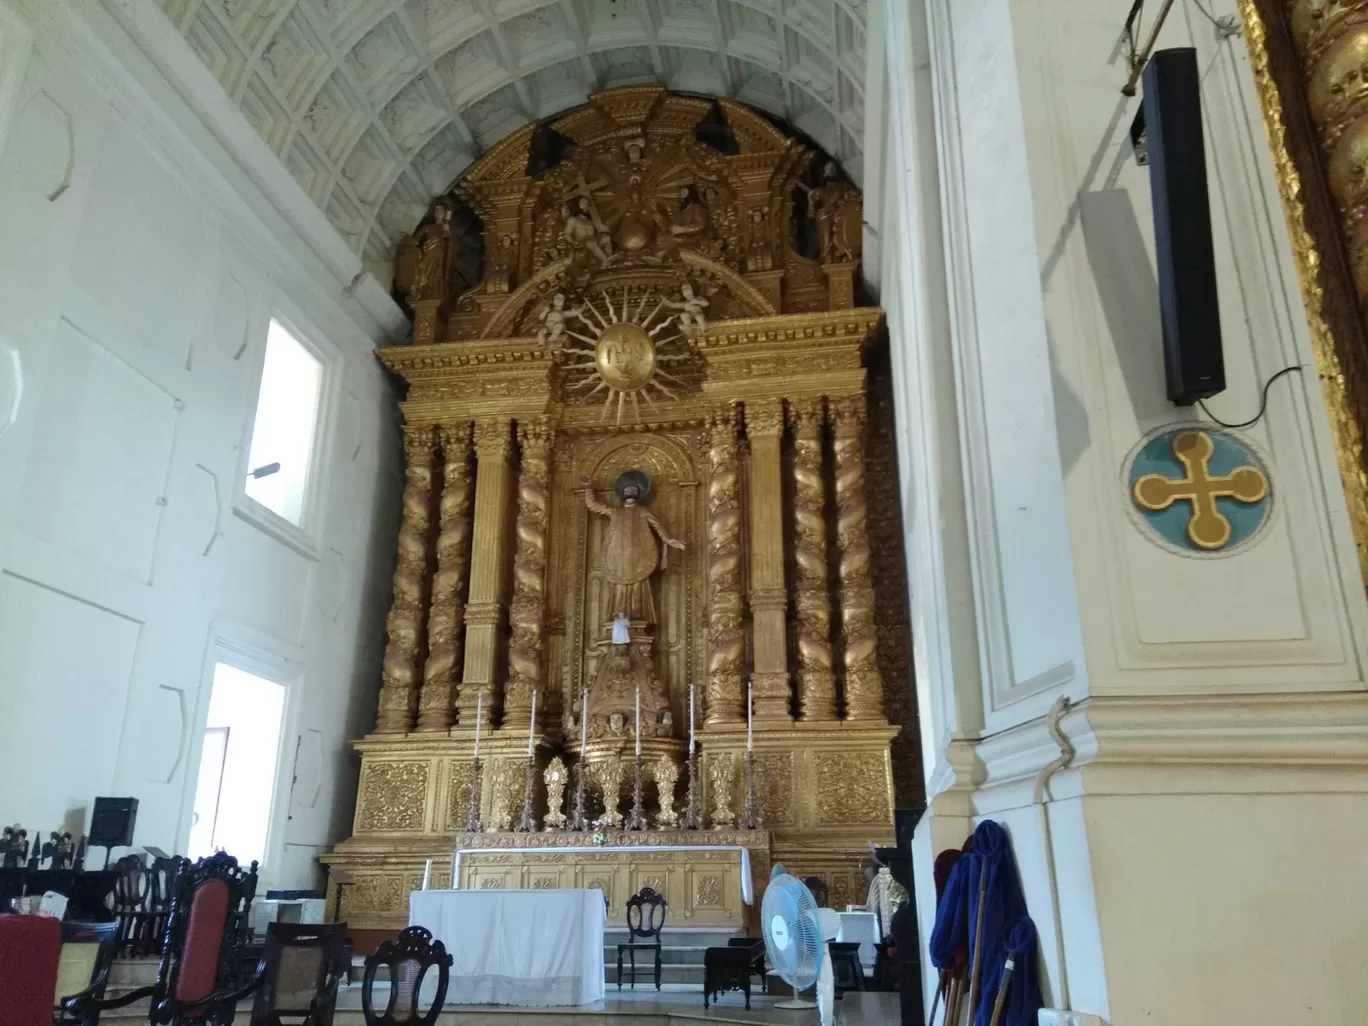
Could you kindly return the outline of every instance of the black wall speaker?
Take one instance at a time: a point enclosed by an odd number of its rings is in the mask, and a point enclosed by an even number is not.
[[[1186,405],[1224,390],[1225,384],[1215,265],[1213,249],[1196,51],[1190,47],[1154,51],[1143,73],[1143,115],[1152,191],[1159,291],[1168,396],[1175,404]]]
[[[132,845],[139,799],[131,798],[96,797],[86,844],[90,847],[128,847]]]

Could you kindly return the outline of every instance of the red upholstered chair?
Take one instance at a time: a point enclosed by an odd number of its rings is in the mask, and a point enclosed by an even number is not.
[[[156,982],[110,1000],[63,1002],[63,1010],[78,1016],[124,1006],[151,997],[150,1023],[154,1026],[177,1026],[182,1023],[230,1022],[236,1004],[257,989],[265,974],[264,960],[243,980],[237,971],[239,952],[247,939],[247,913],[255,891],[257,864],[253,862],[249,870],[240,869],[235,858],[221,852],[193,864],[181,859],[176,872]]]
[[[0,915],[0,1022],[7,1026],[51,1026],[61,950],[61,922],[54,918],[31,915]]]

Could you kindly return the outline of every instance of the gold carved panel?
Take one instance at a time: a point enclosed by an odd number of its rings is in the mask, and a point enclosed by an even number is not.
[[[891,820],[890,796],[888,787],[887,756],[875,753],[825,753],[816,768],[816,812],[819,822],[830,825],[878,823],[886,826]]]
[[[463,828],[465,824],[469,806],[472,766],[470,762],[450,759],[447,763],[446,817],[445,830],[450,831],[457,831]]]
[[[429,764],[425,762],[366,761],[358,795],[357,830],[361,832],[380,831],[423,831],[429,776]]]
[[[359,915],[368,917],[400,911],[407,907],[408,892],[405,888],[403,876],[397,873],[390,875],[358,875],[353,883],[343,887],[341,899],[343,918],[355,918]]]

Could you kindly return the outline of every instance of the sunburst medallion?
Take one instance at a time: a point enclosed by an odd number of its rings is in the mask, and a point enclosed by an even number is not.
[[[586,296],[568,316],[577,319],[592,335],[565,328],[567,359],[565,365],[572,391],[588,390],[585,398],[607,392],[600,419],[606,419],[615,405],[617,423],[621,423],[629,402],[634,416],[640,418],[640,398],[653,406],[657,394],[673,400],[677,397],[671,386],[684,386],[684,382],[664,368],[690,360],[692,355],[687,337],[678,330],[678,316],[670,312],[671,302],[648,289],[633,309],[626,287],[617,301],[606,289],[599,289],[603,304],[602,311],[594,300]]]

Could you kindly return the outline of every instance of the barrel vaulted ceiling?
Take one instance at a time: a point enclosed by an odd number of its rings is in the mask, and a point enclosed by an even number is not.
[[[386,282],[395,240],[419,221],[433,197],[443,192],[467,165],[519,126],[581,104],[591,92],[622,85],[657,83],[672,89],[732,98],[787,119],[843,162],[858,180],[861,169],[866,0],[158,0],[165,12],[265,141],[377,277]]]

